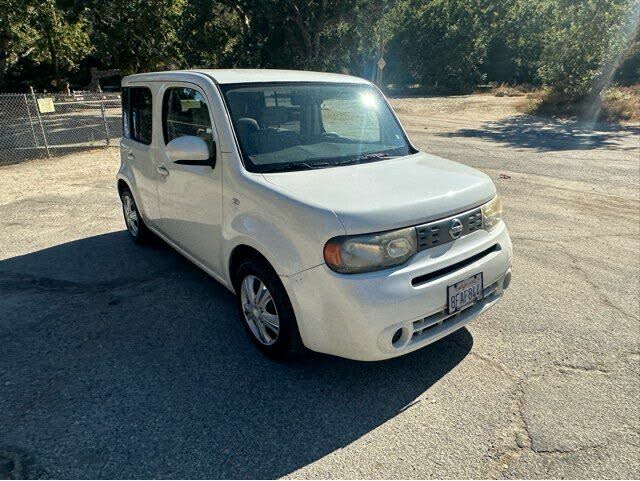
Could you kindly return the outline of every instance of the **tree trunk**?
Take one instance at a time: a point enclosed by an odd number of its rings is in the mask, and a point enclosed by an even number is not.
[[[313,53],[313,43],[311,33],[309,32],[309,28],[303,18],[302,13],[297,5],[293,4],[293,8],[295,15],[295,22],[298,27],[303,42],[306,59],[307,60],[312,57]]]
[[[48,29],[46,35],[47,45],[52,64],[54,71],[54,84],[57,89],[62,85],[62,80],[59,73],[59,67],[57,51],[55,47],[50,29]]]

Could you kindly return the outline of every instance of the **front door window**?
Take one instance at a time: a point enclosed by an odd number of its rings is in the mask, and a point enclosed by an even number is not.
[[[202,138],[208,144],[212,156],[214,146],[211,120],[207,103],[203,95],[195,89],[184,87],[171,87],[165,92],[163,100],[163,129],[165,144],[178,137],[185,136],[196,136]]]

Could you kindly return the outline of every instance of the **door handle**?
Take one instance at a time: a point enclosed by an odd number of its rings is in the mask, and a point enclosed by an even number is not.
[[[127,155],[127,159],[131,161],[135,160],[135,155],[132,153],[130,151]]]
[[[169,170],[164,166],[158,166],[157,168],[157,172],[161,175],[165,177],[169,175]]]

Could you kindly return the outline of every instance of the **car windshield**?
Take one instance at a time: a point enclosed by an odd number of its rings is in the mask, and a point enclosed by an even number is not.
[[[386,102],[373,86],[357,84],[303,83],[289,83],[253,84],[249,83],[220,85],[229,110],[244,160],[245,167],[250,171],[263,173],[324,168],[357,163],[377,161],[410,154],[411,149],[401,128]]]

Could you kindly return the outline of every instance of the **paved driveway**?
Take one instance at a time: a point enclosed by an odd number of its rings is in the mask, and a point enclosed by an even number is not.
[[[422,149],[477,167],[490,175],[505,198],[506,216],[515,246],[514,280],[507,297],[468,328],[412,355],[382,363],[360,363],[319,355],[291,365],[271,362],[254,351],[237,321],[232,295],[164,245],[133,246],[124,231],[112,178],[119,162],[116,150],[105,150],[0,168],[0,476],[84,478],[353,477],[395,478],[454,477],[640,477],[640,303],[640,129],[627,126],[592,129],[588,126],[512,116],[514,99],[475,96],[444,99],[398,99],[393,101],[416,144]]]

